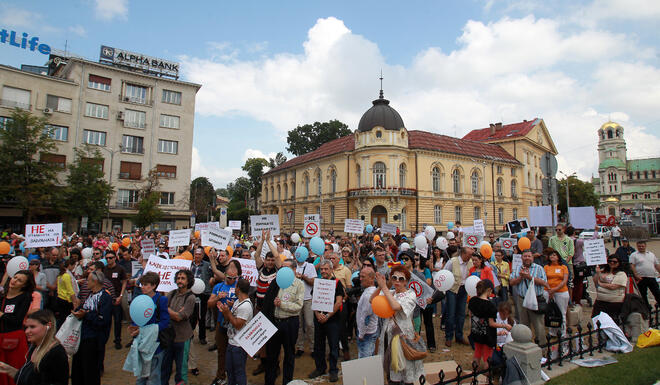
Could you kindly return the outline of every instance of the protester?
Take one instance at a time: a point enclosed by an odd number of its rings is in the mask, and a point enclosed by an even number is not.
[[[549,247],[557,251],[563,261],[567,266],[569,275],[569,281],[572,285],[573,273],[573,264],[572,260],[575,252],[573,239],[566,233],[573,228],[568,228],[561,224],[558,224],[555,228],[556,234],[549,238]]]
[[[472,254],[472,260],[473,266],[469,270],[469,274],[479,277],[481,281],[482,280],[486,279],[491,281],[491,283],[494,283],[494,277],[493,272],[491,268],[485,264],[485,260],[478,254]]]
[[[201,279],[204,283],[205,287],[203,292],[199,294],[195,294],[199,301],[195,301],[195,306],[193,314],[191,318],[191,324],[193,332],[199,322],[198,337],[201,345],[207,345],[206,334],[206,325],[207,303],[211,293],[212,287],[210,284],[210,280],[213,274],[210,264],[208,261],[203,260],[204,255],[204,251],[200,246],[194,249],[193,261],[191,267],[194,279]]]
[[[471,316],[471,331],[470,338],[474,343],[474,360],[479,364],[479,370],[483,370],[488,369],[488,361],[491,357],[497,341],[497,328],[503,328],[510,331],[512,327],[507,323],[496,323],[497,311],[495,305],[488,298],[493,294],[494,288],[492,281],[487,279],[483,279],[476,285],[477,296],[470,299],[468,306]]]
[[[68,315],[71,313],[78,290],[78,285],[73,275],[72,271],[75,266],[75,262],[70,259],[61,263],[60,268],[60,274],[57,279],[57,306],[56,319],[57,329],[59,329]]]
[[[512,310],[510,302],[505,301],[498,304],[498,313],[495,322],[501,324],[506,323],[513,327],[515,323],[512,316]],[[505,327],[497,328],[497,347],[501,348],[504,344],[512,340],[510,329]]]
[[[500,286],[496,290],[497,297],[499,303],[508,301],[509,280],[510,274],[510,270],[509,263],[503,260],[504,256],[502,250],[493,251],[495,258],[494,266],[497,272],[497,276],[500,281]]]
[[[621,228],[616,224],[610,229],[612,241],[612,246],[616,248],[617,241],[619,242],[619,246],[622,246],[621,239]]]
[[[620,246],[616,249],[615,253],[619,258],[623,266],[625,267],[629,265],[630,261],[629,257],[636,251],[633,247],[631,247],[627,238],[623,237],[620,241]]]
[[[561,336],[565,335],[566,327],[566,313],[569,301],[569,296],[567,283],[568,281],[568,270],[566,265],[560,263],[561,258],[557,252],[553,250],[549,255],[547,264],[543,267],[547,278],[547,285],[545,288],[544,296],[548,302],[551,300],[555,302],[561,311],[563,319],[561,330],[556,330],[556,328],[551,328],[550,333],[556,335]]]
[[[450,348],[455,335],[457,343],[468,345],[469,343],[463,335],[463,329],[465,318],[465,309],[467,301],[467,293],[464,286],[470,270],[473,266],[472,256],[474,249],[467,247],[460,248],[460,256],[453,257],[445,264],[444,269],[450,271],[454,276],[454,285],[446,293],[446,298],[447,318],[445,321],[445,345]]]
[[[642,240],[637,242],[637,251],[630,255],[630,262],[632,271],[635,278],[641,295],[646,305],[650,307],[648,300],[647,290],[650,290],[656,300],[656,304],[660,302],[660,290],[656,278],[660,269],[660,263],[654,253],[646,250],[646,241]]]
[[[35,281],[35,292],[39,292],[41,295],[40,308],[43,309],[44,307],[44,300],[48,294],[47,281],[46,277],[44,273],[40,271],[41,264],[38,259],[34,259],[29,262],[29,269],[33,274]]]
[[[247,354],[244,349],[240,346],[236,338],[239,331],[252,319],[253,315],[252,304],[248,296],[250,285],[249,281],[241,278],[237,281],[236,290],[237,299],[230,309],[227,305],[220,303],[219,308],[227,322],[228,326],[227,328],[228,344],[226,357],[227,379],[227,384],[238,385],[246,385],[247,381],[245,367],[247,359]]]
[[[193,273],[189,270],[179,270],[175,276],[175,280],[177,288],[168,294],[168,310],[170,321],[175,333],[175,337],[172,346],[165,350],[161,371],[161,377],[162,385],[168,385],[172,370],[172,365],[174,362],[176,368],[175,381],[177,384],[181,382],[188,383],[188,353],[190,349],[190,343],[193,336],[193,331],[189,319],[193,314],[195,303],[195,298],[193,294],[190,290],[194,283]]]
[[[256,284],[256,312],[262,310],[264,306],[264,298],[271,283],[276,278],[277,272],[282,263],[274,243],[270,241],[270,231],[264,231],[262,234],[262,241],[258,246],[255,253],[255,263],[259,273]],[[260,358],[260,363],[257,368],[253,371],[253,375],[257,375],[263,373],[266,369],[266,354],[265,347],[259,350],[258,355]],[[269,250],[275,250],[275,254],[271,251],[266,252],[264,258],[261,257],[264,246]]]
[[[357,333],[358,358],[362,358],[372,356],[375,354],[376,343],[378,338],[378,322],[379,318],[373,312],[371,305],[371,296],[376,289],[375,285],[375,272],[372,266],[363,266],[359,274],[361,286],[364,290],[359,300],[356,313]]]
[[[519,312],[519,317],[520,323],[534,329],[535,335],[541,345],[546,343],[546,337],[544,319],[544,315],[538,312],[522,306],[523,300],[532,282],[534,283],[535,294],[538,302],[539,296],[543,296],[544,288],[548,287],[547,278],[544,269],[533,262],[533,255],[530,249],[523,250],[522,257],[522,265],[515,268],[511,274],[509,283],[513,286],[517,286],[517,293],[515,299]]]
[[[300,313],[298,337],[296,343],[296,358],[304,355],[305,341],[308,343],[310,351],[313,351],[314,325],[314,314],[311,307],[312,303],[312,292],[314,280],[317,276],[316,270],[312,264],[303,259],[297,261],[295,272],[295,277],[303,281],[305,290],[304,295],[303,307]]]
[[[46,253],[46,259],[43,259],[41,269],[47,277],[47,282],[48,294],[44,299],[45,304],[44,306],[55,313],[57,310],[57,277],[59,274],[59,249],[56,247],[51,247]]]
[[[340,320],[340,341],[343,352],[343,358],[345,361],[350,360],[350,353],[348,347],[348,339],[351,328],[349,324],[349,316],[351,311],[349,303],[345,300],[348,298],[344,296],[342,307],[339,314]],[[333,265],[333,276],[341,282],[345,290],[352,288],[352,282],[351,277],[352,273],[350,269],[340,263],[340,256],[332,249],[332,245],[326,245],[326,247],[330,247],[329,258]]]
[[[104,275],[111,281],[117,297],[113,299],[112,310],[112,315],[114,326],[114,339],[115,349],[122,349],[121,338],[121,331],[123,315],[123,310],[121,306],[121,301],[125,293],[128,277],[126,271],[117,262],[117,258],[115,252],[111,250],[107,250],[105,256],[107,263],[103,271]]]
[[[4,290],[2,293],[2,307],[0,310],[0,344],[2,348],[0,350],[0,362],[3,362],[14,368],[21,368],[26,361],[26,356],[28,349],[25,332],[23,328],[23,322],[29,311],[30,306],[32,302],[32,293],[35,289],[34,275],[27,270],[20,270],[4,284]],[[0,374],[0,385],[10,385],[14,384],[13,378],[6,374]]]
[[[543,266],[545,262],[544,260],[543,253],[544,248],[543,246],[543,242],[535,236],[535,232],[534,229],[530,229],[525,236],[532,242],[530,248],[534,257],[534,263]]]
[[[375,259],[375,263],[376,271],[386,277],[389,277],[390,269],[386,261],[386,255],[385,250],[379,247],[380,248],[376,248],[374,255]]]
[[[615,322],[618,320],[625,297],[625,290],[628,280],[626,274],[621,270],[619,257],[615,255],[610,255],[607,260],[607,265],[603,267],[597,266],[596,271],[593,277],[593,281],[597,287],[597,293],[596,300],[593,304],[592,312],[591,316],[593,317],[603,312],[607,313]]]

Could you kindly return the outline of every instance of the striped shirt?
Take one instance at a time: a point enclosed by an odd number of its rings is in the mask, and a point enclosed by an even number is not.
[[[530,267],[530,274],[532,277],[541,279],[547,281],[545,270],[540,266],[534,263]],[[524,297],[529,287],[531,280],[526,279],[522,279],[518,285],[518,293],[520,297]],[[519,278],[522,266],[517,266],[511,274],[510,279]],[[540,285],[535,285],[536,296],[542,295],[544,291],[544,287]]]
[[[259,271],[259,275],[256,284],[256,305],[259,309],[263,307],[263,300],[267,290],[271,283],[276,277],[277,273],[277,269],[269,269],[262,267]]]

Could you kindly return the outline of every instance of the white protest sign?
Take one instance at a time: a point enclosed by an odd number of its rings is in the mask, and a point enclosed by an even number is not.
[[[320,235],[320,214],[304,214],[304,225],[303,230],[305,234],[305,237],[312,238]]]
[[[414,274],[411,274],[409,285],[409,289],[411,289],[415,292],[417,304],[423,309],[427,306],[427,299],[433,296],[434,289],[429,286],[429,285]]]
[[[482,236],[478,234],[471,232],[470,233],[464,232],[462,238],[463,247],[464,246],[468,246],[473,248],[477,247],[482,240]]]
[[[219,222],[206,222],[202,223],[199,223],[195,225],[195,231],[199,231],[206,230],[210,228],[218,228],[220,227]]]
[[[484,236],[485,234],[485,229],[484,224],[482,219],[475,219],[473,222],[473,232],[480,235]]]
[[[332,312],[334,307],[335,299],[336,281],[318,278],[314,279],[312,303],[312,310],[324,312]]]
[[[552,206],[529,206],[528,209],[529,221],[529,225],[533,227],[544,227],[553,226],[552,215]]]
[[[212,226],[205,230],[201,230],[201,246],[210,246],[218,250],[222,250],[226,249],[228,244],[233,238],[232,233],[223,229],[222,230],[219,226]]]
[[[363,220],[353,219],[345,219],[345,223],[344,232],[347,233],[353,233],[362,234],[364,231],[364,222]]]
[[[513,251],[517,241],[515,238],[501,238],[500,241],[502,249],[508,251]]]
[[[396,224],[391,224],[385,223],[387,224],[383,224],[380,230],[382,234],[386,234],[388,233],[394,235],[396,234],[396,231],[398,227]]]
[[[271,235],[280,235],[279,215],[256,215],[254,216],[250,216],[251,230],[251,235],[254,237],[260,237],[262,232],[267,230],[271,230]]]
[[[583,253],[584,253],[585,260],[588,266],[599,265],[607,263],[607,254],[605,246],[603,239],[584,239]]]
[[[516,267],[521,267],[522,265],[522,254],[513,254],[512,257],[512,271],[515,271]]]
[[[231,220],[228,222],[228,226],[233,230],[241,230],[241,226],[242,224],[240,220]]]
[[[382,370],[383,364],[382,365],[383,355],[377,355],[368,357],[341,362],[343,383],[361,385],[365,384],[372,385],[384,385],[384,371]]]
[[[190,270],[191,262],[193,261],[181,259],[164,259],[154,255],[150,256],[144,271],[145,274],[152,271],[157,273],[161,279],[156,291],[161,292],[169,292],[177,288],[175,277],[177,271],[182,270]]]
[[[250,259],[238,258],[232,258],[239,262],[241,266],[241,277],[249,281],[251,286],[255,287],[258,277],[258,272],[255,261]]]
[[[136,273],[142,268],[142,264],[140,262],[136,261],[131,261],[132,268],[131,273],[131,277],[135,276]]]
[[[62,234],[62,223],[52,223],[48,224],[26,224],[25,233],[26,238],[25,243],[25,248],[32,248],[54,246],[61,246]]]
[[[168,245],[170,248],[178,246],[187,246],[190,242],[190,229],[184,229],[182,230],[170,230],[168,240]]]
[[[259,350],[278,330],[260,311],[256,316],[239,330],[236,339],[239,344],[246,352],[252,358]]]
[[[588,206],[586,207],[569,207],[568,210],[570,224],[577,229],[596,229],[596,215],[595,210],[593,206]]]
[[[144,239],[140,241],[141,251],[143,258],[151,255],[156,253],[156,249],[154,240],[152,239]]]

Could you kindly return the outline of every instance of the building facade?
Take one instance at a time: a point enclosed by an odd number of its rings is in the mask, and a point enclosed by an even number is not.
[[[102,165],[106,180],[115,188],[111,199],[109,214],[100,224],[90,224],[91,228],[106,231],[110,229],[131,230],[133,225],[129,218],[135,213],[138,192],[150,171],[155,168],[160,180],[161,206],[165,213],[164,219],[152,226],[154,230],[187,227],[190,219],[189,198],[195,98],[200,85],[159,76],[124,66],[120,67],[72,57],[65,58],[52,56],[47,74],[0,65],[0,124],[9,117],[13,109],[17,107],[48,118],[57,147],[56,154],[46,154],[43,160],[63,168],[74,161],[74,149],[87,145],[99,149],[104,158]],[[11,207],[1,207],[0,216],[5,225],[22,223],[21,211]],[[68,223],[68,231],[78,230],[78,223]]]
[[[507,221],[527,215],[527,206],[540,205],[542,196],[540,160],[543,153],[556,151],[544,122],[540,119],[509,125],[498,124],[471,132],[462,139],[423,131],[408,130],[398,112],[391,107],[382,94],[365,113],[353,134],[324,144],[316,150],[290,160],[267,172],[262,178],[261,212],[267,214],[279,214],[282,231],[301,231],[304,215],[320,213],[322,231],[343,232],[345,218],[361,219],[378,227],[385,223],[395,224],[406,233],[418,232],[426,225],[432,225],[445,232],[449,221],[459,221],[469,227],[474,219],[485,219],[489,231],[500,231]]]
[[[630,217],[642,217],[639,223],[646,223],[647,219],[645,213],[660,213],[660,158],[628,159],[623,127],[615,122],[608,121],[601,126],[598,131],[598,156],[599,160],[598,177],[591,179],[600,201],[599,213],[623,218]]]

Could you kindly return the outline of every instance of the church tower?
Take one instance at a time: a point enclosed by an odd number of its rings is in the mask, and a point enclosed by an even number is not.
[[[620,199],[622,189],[622,185],[626,178],[626,161],[627,157],[626,144],[623,135],[624,131],[623,127],[613,121],[608,121],[599,128],[598,133],[599,140],[598,146],[600,187],[597,192],[601,195],[601,202],[603,198],[614,197]]]

